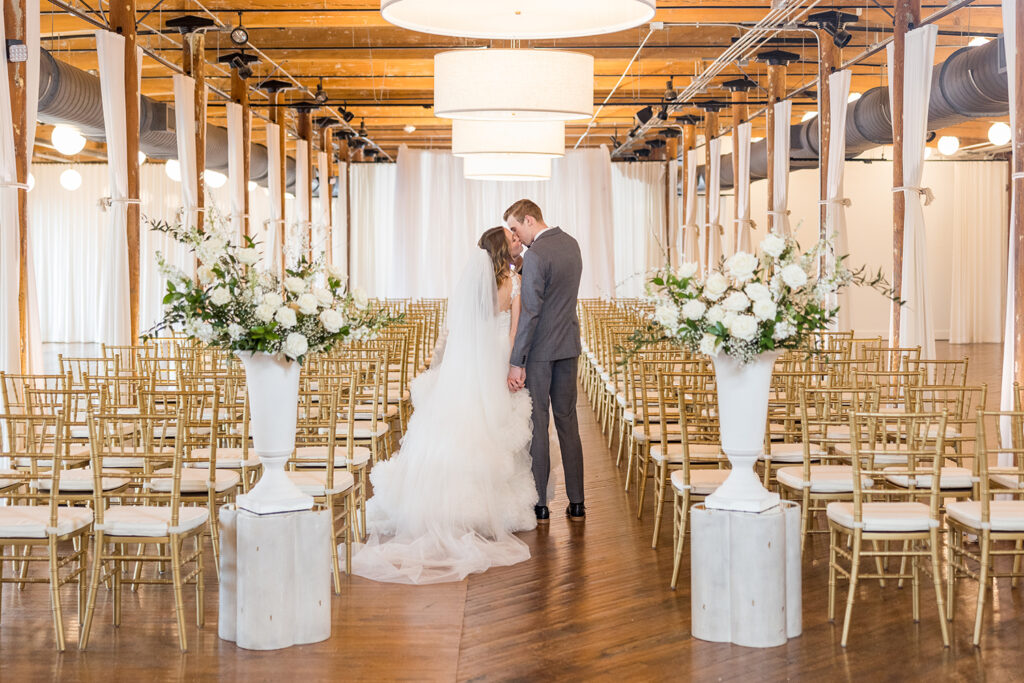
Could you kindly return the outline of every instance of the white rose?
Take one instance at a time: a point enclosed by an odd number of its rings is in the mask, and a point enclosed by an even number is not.
[[[730,276],[740,281],[746,281],[753,277],[755,271],[758,265],[758,260],[754,255],[747,252],[740,251],[736,253],[727,260],[725,265]]]
[[[758,334],[758,322],[754,316],[748,315],[737,315],[731,322],[729,326],[729,330],[732,336],[745,341],[750,341]]]
[[[256,307],[255,316],[264,323],[268,323],[273,319],[276,309],[265,302]]]
[[[797,264],[792,264],[782,269],[780,274],[783,281],[786,285],[792,289],[796,289],[806,284],[808,280],[806,272]]]
[[[296,315],[294,310],[286,306],[279,307],[274,315],[274,319],[284,328],[289,328],[294,327],[297,323]]]
[[[769,299],[760,299],[762,300],[755,301],[752,308],[754,316],[760,320],[767,320],[774,319],[777,313],[777,305]]]
[[[666,303],[662,303],[656,307],[654,315],[656,321],[663,327],[669,330],[675,331],[678,326],[678,313],[673,305]]]
[[[692,278],[697,272],[699,268],[699,264],[696,262],[684,262],[677,270],[677,278],[684,279]]]
[[[718,352],[717,343],[719,339],[715,336],[710,334],[706,334],[700,339],[699,348],[700,353],[717,358]]]
[[[729,287],[728,279],[721,273],[716,271],[710,274],[704,285],[704,295],[709,301],[714,301],[721,297]]]
[[[760,248],[763,253],[773,258],[778,258],[785,249],[786,243],[784,239],[774,234],[769,234],[760,242]]]
[[[690,320],[697,320],[701,318],[707,309],[706,305],[698,299],[692,299],[682,306],[681,312],[683,316]]]
[[[365,292],[361,288],[357,288],[352,291],[353,300],[357,309],[363,310],[369,305],[369,301]]]
[[[339,281],[344,279],[344,271],[338,266],[332,264],[326,265],[326,271],[328,276],[333,279],[339,280]]]
[[[298,294],[306,290],[306,282],[301,278],[292,276],[285,278],[284,283],[283,283],[286,290],[292,293]]]
[[[344,318],[339,312],[333,309],[325,309],[319,316],[320,321],[323,326],[328,332],[333,334],[339,332],[344,323]]]
[[[723,321],[725,314],[724,310],[721,305],[716,305],[708,309],[705,317],[709,324],[713,325]]]
[[[238,261],[245,265],[254,265],[259,259],[259,253],[257,249],[249,247],[251,248],[242,248],[237,250],[236,257]]]
[[[334,299],[333,295],[329,290],[318,286],[313,288],[313,294],[321,306],[324,307],[330,306]]]
[[[275,292],[269,292],[263,295],[262,303],[269,306],[275,310],[283,304],[283,297],[279,294]]]
[[[316,296],[310,293],[304,293],[297,298],[296,303],[300,312],[307,315],[314,314],[318,308],[318,301]]]
[[[288,335],[282,347],[284,354],[290,358],[295,359],[304,355],[308,350],[308,339],[302,334],[293,332]]]
[[[200,265],[197,271],[198,278],[201,284],[207,284],[213,281],[216,276],[212,268],[206,265]]]
[[[722,303],[722,307],[729,311],[738,312],[746,310],[750,304],[750,301],[746,295],[739,291],[734,291],[726,297]]]
[[[245,328],[244,328],[236,323],[231,323],[228,328],[228,334],[231,341],[235,341],[241,337],[245,332]]]
[[[765,285],[758,282],[753,282],[746,285],[745,290],[746,295],[753,301],[759,301],[771,298],[771,292]]]
[[[230,302],[232,298],[229,290],[225,286],[220,286],[213,290],[210,295],[210,300],[213,305],[218,306],[222,306]]]
[[[783,340],[788,338],[796,332],[795,326],[788,322],[780,322],[775,325],[773,335],[773,339],[778,340]]]

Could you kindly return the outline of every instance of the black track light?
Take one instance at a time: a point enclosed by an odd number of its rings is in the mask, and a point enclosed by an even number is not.
[[[636,120],[642,125],[646,124],[652,117],[654,113],[651,106],[647,106],[637,112],[635,116]]]
[[[367,134],[365,123],[365,119],[362,119],[360,125],[358,133],[359,136],[365,138]]]
[[[354,114],[347,110],[344,106],[340,108],[340,113],[345,123],[350,123],[354,118]]]
[[[318,83],[316,91],[314,95],[314,99],[318,104],[323,105],[327,103],[328,99],[328,94],[324,91],[323,86],[323,79],[321,78]]]
[[[666,90],[663,97],[666,102],[674,102],[678,96],[678,93],[675,91],[673,83],[673,77],[669,77],[671,78],[668,80]]]
[[[231,40],[235,45],[242,46],[248,43],[249,37],[248,31],[244,27],[242,24],[242,12],[238,12],[238,25],[231,30],[229,35]]]

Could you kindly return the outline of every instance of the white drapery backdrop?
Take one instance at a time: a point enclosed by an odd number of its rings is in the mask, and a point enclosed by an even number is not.
[[[397,165],[359,163],[350,165],[350,175],[352,260],[349,278],[351,285],[360,287],[369,293],[379,296],[388,295],[392,273],[392,248],[395,220]],[[439,241],[447,240],[446,222],[438,226],[432,226],[428,232],[429,236]]]
[[[1018,361],[1015,356],[1015,337],[1017,333],[1015,322],[1015,311],[1018,304],[1015,295],[1015,282],[1019,265],[1015,263],[1014,248],[1017,238],[1013,228],[1016,211],[1020,210],[1021,198],[1017,192],[1018,182],[1012,182],[1011,186],[1009,247],[1007,254],[1006,296],[1000,406],[1002,410],[1012,410],[1014,406],[1013,385],[1016,378],[1015,366]],[[1018,80],[1024,75],[1016,73],[1016,31],[1019,0],[1002,0],[1002,14],[1004,30],[1004,50],[1009,88],[1009,93],[1011,129],[1014,135],[1011,148],[1016,150],[1017,136],[1017,126],[1015,108],[1012,103],[1016,103],[1016,90],[1019,86]],[[1002,426],[1003,443],[1010,443],[1011,432],[1008,419]],[[999,464],[1005,466],[1012,465],[1013,454],[999,454]]]
[[[348,260],[347,231],[348,227],[347,200],[349,191],[347,165],[346,163],[338,163],[336,167],[337,172],[336,181],[336,192],[332,200],[334,204],[331,227],[332,233],[331,248],[332,246],[331,263],[335,266],[341,268],[345,275],[348,276]]]
[[[245,208],[245,196],[247,192],[248,178],[244,176],[243,111],[242,106],[234,102],[226,102],[228,141],[228,186],[230,190],[231,204],[230,218],[235,231],[236,239],[241,243],[244,232]]]
[[[826,195],[823,199],[825,207],[825,227],[824,234],[833,238],[834,252],[826,254],[826,267],[829,273],[834,272],[837,256],[848,254],[848,244],[845,207],[850,201],[843,196],[843,172],[845,167],[846,135],[846,119],[851,79],[851,71],[842,70],[829,75],[831,131],[827,164]],[[836,321],[837,328],[843,330],[850,329],[850,298],[849,291],[845,289],[834,297],[833,303],[839,306],[839,311]]]
[[[668,242],[664,246],[671,251],[671,266],[679,264],[680,252],[676,247],[681,229],[679,187],[681,167],[680,161],[676,159],[669,159],[667,166],[668,177],[667,196],[668,200],[667,207],[668,215],[666,219],[668,223]]]
[[[773,170],[774,174],[773,195],[773,210],[769,211],[770,227],[771,232],[781,235],[788,236],[792,234],[788,205],[788,197],[791,147],[790,136],[792,101],[784,100],[774,104],[774,130],[767,133],[773,135],[774,143]]]
[[[698,158],[696,149],[691,149],[685,153],[686,171],[686,181],[684,191],[684,214],[682,244],[682,261],[691,262],[700,262],[700,244],[699,237],[697,189],[697,166]]]
[[[358,234],[359,271],[353,273],[355,284],[364,286],[377,296],[447,296],[463,264],[485,229],[502,224],[502,212],[517,199],[528,197],[537,202],[550,226],[558,226],[578,239],[585,260],[580,296],[612,295],[614,291],[611,167],[609,151],[605,148],[576,150],[553,162],[551,181],[543,182],[509,183],[470,181],[463,177],[462,160],[444,151],[399,149],[395,191],[388,199],[396,211],[391,235],[381,223],[371,226],[356,220],[356,206],[361,213],[374,198],[361,195],[360,182],[353,182],[353,226]],[[366,250],[370,243],[378,265],[372,291],[366,269]]]
[[[331,181],[328,170],[328,156],[325,151],[317,152],[316,160],[318,184],[318,195],[315,207],[315,217],[313,221],[313,251],[314,259],[324,258],[327,252],[328,240],[327,232],[330,228],[330,221]]]
[[[304,230],[310,222],[311,190],[310,174],[309,143],[304,140],[296,140],[295,161],[296,175],[295,193],[297,204],[297,221]]]
[[[174,74],[173,79],[176,140],[182,187],[182,221],[184,225],[195,226],[198,220],[199,182],[195,139],[196,133],[195,104],[195,82],[191,77],[180,74]]]
[[[280,274],[280,259],[278,255],[281,248],[281,228],[284,224],[284,217],[281,207],[277,198],[281,195],[283,184],[281,169],[282,151],[279,136],[279,125],[268,122],[265,126],[268,155],[268,185],[270,201],[269,218],[262,227],[263,258],[265,267],[272,272]]]
[[[905,197],[902,284],[901,298],[906,302],[901,311],[899,333],[900,345],[905,347],[920,346],[924,358],[935,358],[935,337],[928,297],[926,238],[922,199],[930,203],[930,190],[921,187],[927,126],[927,120],[937,29],[936,25],[928,25],[908,32],[905,41],[903,106],[903,159],[904,187],[893,188],[893,192],[903,192]],[[894,46],[890,44],[887,49],[889,74],[893,70]],[[892,102],[892,84],[890,80],[890,105]]]
[[[736,130],[736,149],[732,152],[736,155],[737,161],[738,177],[734,179],[734,190],[736,194],[736,204],[737,208],[732,241],[732,251],[751,251],[751,232],[755,225],[751,219],[750,202],[750,154],[752,123],[748,121],[739,125]]]
[[[721,138],[715,138],[709,141],[710,157],[710,168],[707,174],[706,190],[707,202],[707,217],[708,221],[705,226],[705,235],[704,244],[705,254],[704,259],[705,271],[709,272],[714,269],[723,255],[722,228],[720,223],[721,209]]]
[[[635,297],[643,294],[648,271],[665,265],[665,256],[660,244],[660,228],[665,222],[665,165],[659,163],[639,162],[612,163],[612,201],[614,221],[614,263],[616,278],[615,295],[623,297]]]

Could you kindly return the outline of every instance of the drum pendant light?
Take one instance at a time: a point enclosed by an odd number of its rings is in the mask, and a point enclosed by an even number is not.
[[[464,178],[474,180],[509,181],[541,181],[550,179],[551,173],[551,162],[550,158],[528,155],[472,155],[464,158]]]
[[[385,20],[400,27],[427,33],[461,37],[525,39],[551,39],[602,34],[625,30],[647,22],[654,16],[656,0],[381,0],[381,13]]]
[[[452,121],[452,153],[456,156],[467,156],[481,154],[503,154],[534,155],[544,157],[559,157],[564,155],[565,147],[565,127],[563,121],[492,121],[460,120]]]

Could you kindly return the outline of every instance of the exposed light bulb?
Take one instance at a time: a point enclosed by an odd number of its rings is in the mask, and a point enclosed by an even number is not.
[[[959,150],[960,142],[956,136],[943,136],[938,139],[937,145],[938,151],[945,156],[950,156],[954,154]]]
[[[991,143],[996,146],[1002,146],[1008,144],[1012,138],[1012,131],[1009,125],[1003,122],[996,122],[991,125],[988,131],[988,138]]]
[[[82,151],[87,141],[75,127],[59,124],[54,127],[51,136],[51,141],[58,152],[66,156],[73,156]]]
[[[848,103],[852,103],[860,99],[863,93],[857,92],[850,92],[848,99]]]
[[[181,182],[181,169],[179,161],[174,159],[169,159],[165,165],[165,173],[173,182]]]
[[[204,182],[211,187],[215,189],[223,187],[227,181],[227,176],[224,174],[210,169],[204,171],[203,176]]]
[[[81,187],[83,180],[82,176],[77,170],[68,168],[60,174],[59,179],[60,185],[65,189],[69,191],[75,191]]]

